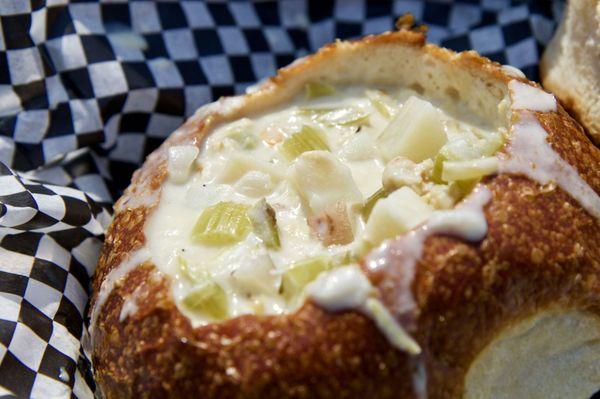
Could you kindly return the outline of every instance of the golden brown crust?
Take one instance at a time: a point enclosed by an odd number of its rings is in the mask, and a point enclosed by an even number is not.
[[[154,272],[154,266],[146,264],[134,270],[110,294],[99,315],[94,331],[93,359],[97,380],[107,398],[149,397],[300,398],[411,397],[413,372],[417,361],[390,346],[368,318],[354,312],[329,314],[309,302],[293,315],[263,317],[247,316],[194,329],[185,316],[178,312],[170,295],[170,281]],[[450,237],[434,236],[428,239],[413,288],[419,311],[415,336],[424,349],[430,398],[460,398],[465,373],[475,356],[501,328],[540,310],[552,307],[587,309],[600,315],[600,226],[578,203],[556,186],[542,187],[524,177],[501,175],[489,178],[484,182],[494,195],[485,212],[490,228],[482,243],[470,244]],[[225,117],[201,110],[162,146],[135,175],[131,187],[120,201],[101,256],[94,282],[94,303],[102,280],[130,252],[144,244],[143,224],[154,202],[149,200],[132,209],[137,197],[153,198],[151,193],[159,188],[164,178],[165,148],[181,141],[199,143],[203,134]],[[553,148],[572,165],[596,192],[600,192],[600,151],[591,144],[579,127],[564,111],[537,115]],[[512,78],[504,74],[499,66],[471,52],[457,54],[424,43],[425,37],[417,32],[404,31],[368,37],[350,46],[389,45],[414,46],[445,62],[455,64],[489,80],[507,83]],[[264,86],[265,90],[288,84],[315,64],[325,63],[342,42],[327,46],[317,54],[281,71]],[[121,322],[120,315],[124,299],[137,289],[139,310]],[[248,96],[260,100],[261,92]]]

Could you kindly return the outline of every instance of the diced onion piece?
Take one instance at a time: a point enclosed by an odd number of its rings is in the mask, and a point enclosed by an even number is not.
[[[447,143],[440,149],[439,153],[441,154],[448,160],[456,161],[461,160],[466,160],[478,158],[482,155],[475,142],[464,137],[460,137],[453,140]]]
[[[285,177],[283,171],[282,173],[281,168],[271,163],[259,160],[247,154],[233,153],[227,160],[227,161],[217,177],[217,182],[229,184],[236,182],[249,171],[258,171],[267,174],[276,180],[281,180]]]
[[[274,182],[270,175],[259,171],[253,170],[243,175],[234,185],[236,192],[249,197],[259,198],[267,195],[273,191],[274,187]]]
[[[366,95],[369,99],[373,107],[383,116],[389,120],[394,114],[397,107],[396,106],[393,99],[379,90],[367,90]]]
[[[498,133],[494,133],[489,135],[484,138],[484,142],[481,147],[481,151],[482,155],[487,156],[491,156],[495,154],[504,144],[504,139],[502,135]]]
[[[219,202],[219,203],[205,209],[197,221],[192,233],[192,238],[204,244],[213,245],[225,245],[234,243],[242,240],[251,229],[251,223],[247,215],[248,206],[242,204],[231,202]]]
[[[294,264],[282,274],[281,292],[285,299],[289,301],[298,296],[303,290],[307,284],[316,279],[319,274],[331,268],[331,264],[328,258],[319,257],[302,261]]]
[[[341,125],[345,126],[350,125],[357,125],[361,124],[368,123],[369,115],[368,113],[362,110],[355,108],[351,107],[347,107],[331,111],[325,114],[317,119],[321,122],[330,125]]]
[[[268,204],[264,198],[263,198],[250,208],[247,213],[252,225],[254,233],[261,239],[266,247],[272,249],[280,249],[280,241],[275,212],[273,208]]]
[[[375,145],[375,141],[369,133],[361,132],[350,137],[339,150],[337,154],[345,160],[354,161],[372,160],[379,157],[378,151]]]
[[[483,158],[463,161],[444,161],[443,164],[442,179],[447,182],[459,180],[466,180],[475,179],[492,174],[498,170],[499,164],[498,158],[494,157]]]
[[[299,110],[302,113],[313,115],[315,120],[326,125],[331,126],[339,125],[344,126],[363,124],[368,122],[369,117],[369,113],[356,107],[342,107],[340,108],[303,108]]]
[[[323,151],[310,151],[302,154],[291,167],[291,171],[290,175],[292,180],[300,194],[306,201],[313,215],[317,215],[324,211],[326,207],[339,201],[351,204],[362,202],[362,195],[358,189],[353,179],[350,169],[329,152]]]
[[[191,145],[186,145],[182,146],[173,146],[169,148],[168,155],[167,168],[170,178],[177,183],[183,183],[188,179],[191,167],[199,153],[199,149],[195,146]]]
[[[368,220],[369,217],[376,203],[381,199],[386,198],[389,194],[389,192],[386,188],[382,187],[374,193],[365,201],[361,210],[361,213],[364,219],[364,220]]]
[[[445,144],[434,158],[434,166],[432,174],[432,181],[438,184],[446,183],[442,180],[443,165],[445,161],[463,161],[480,158],[482,153],[477,149],[475,144],[465,138],[458,138]]]
[[[223,288],[216,283],[211,281],[210,281],[196,288],[184,297],[182,301],[185,306],[191,310],[205,314],[217,320],[225,319],[228,315],[228,301],[227,296]]]
[[[235,247],[235,250],[224,256],[220,259],[221,263],[218,267],[222,270],[227,270],[234,268],[233,272],[227,273],[227,279],[231,285],[244,294],[254,296],[263,294],[270,295],[276,294],[280,285],[280,276],[275,271],[275,267],[271,258],[268,250],[257,242],[253,245],[252,240],[246,240]]]
[[[319,82],[308,82],[305,86],[306,98],[309,99],[330,95],[335,93],[335,88],[331,85],[325,83]]]
[[[403,156],[417,163],[434,156],[447,141],[440,115],[433,105],[428,102],[413,96],[406,101],[398,113],[391,121],[378,138],[378,144],[384,158],[390,160],[398,156]]]
[[[406,232],[423,222],[430,216],[433,210],[422,198],[411,189],[407,187],[402,187],[385,198],[378,201],[375,205],[365,226],[364,239],[374,245],[380,244],[383,240],[397,236]]]
[[[417,342],[411,337],[401,327],[384,305],[379,300],[372,298],[368,298],[365,303],[365,307],[367,311],[379,328],[384,334],[391,344],[397,348],[405,351],[412,355],[417,355],[421,353],[421,349]]]
[[[321,132],[312,127],[304,124],[299,132],[295,133],[281,144],[281,151],[288,160],[293,160],[303,153],[309,151],[322,150],[329,151],[329,147],[323,137]]]

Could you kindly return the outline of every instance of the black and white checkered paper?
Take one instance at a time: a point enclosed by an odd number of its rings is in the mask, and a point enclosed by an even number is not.
[[[351,38],[392,29],[395,19],[408,11],[429,28],[428,41],[458,50],[474,49],[496,61],[518,67],[536,81],[538,61],[544,46],[552,36],[564,4],[559,0],[518,1],[514,0],[398,1],[326,0],[251,1],[132,1],[0,0],[0,397],[91,398],[95,389],[88,362],[80,346],[92,276],[106,226],[110,220],[110,206],[128,184],[131,174],[154,149],[198,107],[221,96],[241,93],[250,85],[270,75],[283,66],[337,38]]]

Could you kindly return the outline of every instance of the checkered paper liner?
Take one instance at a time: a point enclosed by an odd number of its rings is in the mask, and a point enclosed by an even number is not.
[[[95,389],[89,363],[80,346],[90,283],[113,202],[128,184],[131,175],[147,155],[200,106],[221,96],[237,94],[296,59],[337,38],[353,38],[392,29],[395,19],[408,11],[429,27],[428,41],[458,50],[474,49],[494,60],[520,68],[528,77],[537,81],[539,56],[553,33],[564,5],[560,0],[519,1],[511,0],[404,1],[372,2],[361,0],[329,1],[181,1],[125,1],[0,0],[0,397],[68,398],[91,398]]]

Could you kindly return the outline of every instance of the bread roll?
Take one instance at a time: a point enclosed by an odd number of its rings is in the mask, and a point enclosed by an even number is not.
[[[554,92],[567,109],[585,128],[596,144],[600,144],[600,2],[596,0],[569,0],[566,5],[562,21],[554,37],[546,49],[541,61],[540,70],[544,87]]]
[[[444,398],[589,397],[600,385],[600,196],[600,153],[553,97],[513,68],[505,68],[470,51],[457,53],[426,43],[423,33],[404,29],[353,41],[339,41],[291,64],[243,96],[224,98],[200,109],[146,160],[117,204],[94,279],[91,316],[92,356],[97,384],[106,398],[171,397],[242,398]]]

